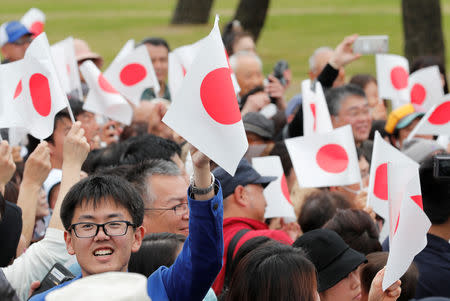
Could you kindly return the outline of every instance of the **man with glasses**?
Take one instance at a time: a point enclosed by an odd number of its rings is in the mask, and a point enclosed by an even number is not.
[[[189,235],[189,216],[188,201],[186,193],[188,186],[186,179],[174,162],[161,159],[151,159],[139,164],[128,167],[125,177],[138,191],[144,201],[144,211],[143,226],[146,233],[155,233],[166,232],[185,235]]]
[[[334,129],[349,124],[351,125],[356,146],[361,148],[362,154],[368,159],[370,164],[372,155],[373,141],[368,140],[371,128],[372,119],[367,99],[363,90],[359,87],[353,84],[349,84],[328,90],[326,94],[326,100]]]
[[[138,192],[125,179],[112,175],[96,175],[82,180],[73,186],[65,197],[61,207],[61,217],[65,230],[64,235],[68,253],[76,256],[82,272],[78,277],[71,281],[63,283],[41,294],[34,296],[31,301],[45,300],[46,295],[52,291],[67,285],[80,278],[105,272],[116,271],[126,272],[131,253],[139,250],[144,234],[142,223],[144,218],[144,203]],[[219,184],[210,172],[210,160],[197,150],[191,150],[194,172],[188,192],[188,200],[191,211],[191,231],[181,252],[171,268],[161,267],[148,278],[147,291],[152,300],[200,300],[205,296],[221,267],[221,258],[223,251],[223,240],[222,227],[223,217],[222,192]]]
[[[0,26],[0,49],[3,59],[2,64],[11,62],[23,59],[26,50],[30,44],[32,40],[32,35],[24,25],[18,21],[12,21],[4,23]]]

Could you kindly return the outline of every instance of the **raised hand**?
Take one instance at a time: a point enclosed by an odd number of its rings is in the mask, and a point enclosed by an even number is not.
[[[385,271],[385,268],[384,268],[378,272],[372,282],[369,292],[368,301],[392,301],[397,300],[401,293],[401,282],[402,281],[398,280],[383,292],[382,287],[382,283]]]
[[[0,144],[0,192],[3,193],[4,186],[9,182],[15,171],[16,167],[12,155],[12,151],[7,141],[3,140]]]
[[[42,141],[30,155],[28,159],[25,164],[24,170],[23,181],[21,181],[25,184],[34,185],[39,188],[42,186],[48,175],[51,169],[50,154],[50,150],[46,141]]]
[[[329,62],[333,68],[338,69],[360,58],[362,54],[357,54],[353,52],[353,48],[352,47],[354,43],[358,36],[359,35],[355,34],[350,36],[345,37],[343,41],[336,47],[332,56]]]

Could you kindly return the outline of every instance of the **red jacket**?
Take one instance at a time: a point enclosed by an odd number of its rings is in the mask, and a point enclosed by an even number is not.
[[[253,219],[237,217],[224,219],[223,226],[224,249],[223,262],[222,268],[215,281],[212,287],[218,297],[222,291],[224,283],[226,261],[228,246],[232,239],[237,232],[243,229],[255,230],[245,233],[236,245],[233,256],[237,253],[241,245],[251,238],[258,236],[266,236],[283,243],[291,245],[293,241],[284,231],[278,230],[272,230],[264,223]]]

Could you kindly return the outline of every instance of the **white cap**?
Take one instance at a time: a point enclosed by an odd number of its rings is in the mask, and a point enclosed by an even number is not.
[[[70,301],[88,300],[105,301],[151,301],[151,300],[147,292],[147,278],[141,274],[121,272],[108,272],[85,277],[74,281],[70,284],[54,291],[48,294],[45,299],[47,301],[55,301],[59,300]]]

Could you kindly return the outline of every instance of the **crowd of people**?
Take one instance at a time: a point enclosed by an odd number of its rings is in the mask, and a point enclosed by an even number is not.
[[[110,120],[101,124],[97,115],[84,109],[82,100],[75,92],[68,95],[70,107],[76,122],[72,122],[68,109],[56,113],[53,135],[41,141],[28,134],[25,144],[9,146],[7,129],[1,130],[0,157],[0,300],[33,300],[89,299],[100,291],[109,300],[203,300],[421,300],[450,300],[450,179],[434,177],[434,159],[437,154],[446,155],[450,150],[449,140],[438,142],[434,136],[417,136],[410,140],[405,140],[424,114],[411,104],[392,109],[390,101],[379,99],[376,78],[370,74],[357,74],[348,80],[344,69],[361,56],[351,49],[357,35],[345,37],[335,48],[321,46],[314,51],[309,60],[309,79],[319,81],[324,89],[333,128],[351,125],[357,151],[362,182],[349,185],[317,188],[300,188],[284,140],[303,135],[302,93],[287,100],[286,91],[292,80],[292,72],[287,62],[280,62],[278,71],[265,77],[254,39],[234,20],[225,27],[222,38],[240,90],[237,97],[249,146],[233,177],[161,121],[171,104],[168,70],[169,44],[164,38],[148,37],[139,44],[147,47],[160,88],[157,94],[151,87],[143,91],[140,105],[135,107],[131,126]],[[382,285],[389,249],[388,241],[379,238],[384,221],[367,204],[367,191],[375,130],[379,132],[386,141],[420,164],[420,179],[424,211],[432,223],[427,235],[428,243],[401,278],[383,292]],[[250,164],[251,158],[270,155],[280,157],[297,220],[287,221],[281,217],[266,219],[264,188],[277,178],[260,175]],[[32,33],[18,21],[5,22],[0,29],[0,49],[4,64],[20,60],[33,39]],[[89,59],[102,69],[103,59],[83,40],[75,39],[75,54],[79,65]],[[412,64],[415,70],[437,64],[441,72],[444,91],[448,93],[446,77],[442,62],[433,57],[419,57]],[[136,289],[128,279],[125,272],[145,275],[146,285]],[[110,282],[110,272],[124,272],[106,285],[98,285],[96,281]],[[96,286],[88,289],[83,284],[94,275]],[[119,293],[107,287],[131,283]],[[87,95],[89,88],[81,76],[83,96]],[[64,268],[52,274],[57,263]],[[49,276],[57,281],[48,287]]]

